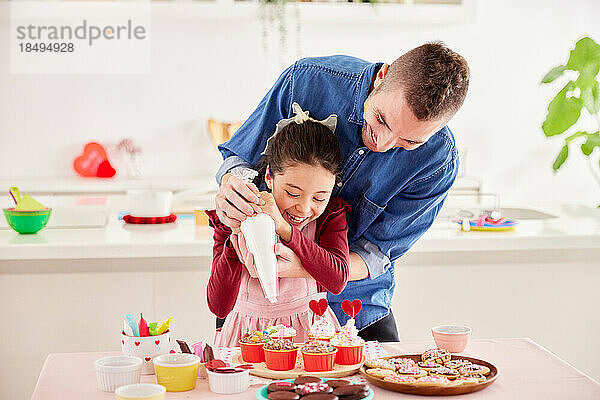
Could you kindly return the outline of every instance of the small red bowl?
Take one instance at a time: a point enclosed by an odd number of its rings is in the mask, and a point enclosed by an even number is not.
[[[279,371],[284,371],[294,369],[295,367],[298,352],[297,349],[291,350],[274,350],[264,349],[264,353],[266,365],[268,369]]]
[[[336,356],[335,363],[342,365],[353,365],[358,364],[362,362],[363,356],[364,343],[358,346],[334,346],[338,350]]]
[[[254,343],[244,343],[240,341],[239,342],[241,350],[242,359],[246,362],[251,363],[259,363],[265,361],[265,356],[263,348],[264,342]]]
[[[302,352],[305,370],[308,372],[320,372],[329,371],[333,370],[335,362],[336,357],[337,349],[335,351],[328,353],[318,353],[320,354]]]

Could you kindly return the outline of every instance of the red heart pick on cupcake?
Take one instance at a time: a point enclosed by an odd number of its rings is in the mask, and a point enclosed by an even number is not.
[[[341,305],[344,312],[345,313],[352,318],[354,318],[362,308],[362,304],[361,300],[357,299],[356,299],[351,302],[348,300],[344,300]]]
[[[323,315],[327,309],[328,305],[328,301],[324,298],[322,300],[321,298],[318,302],[315,300],[311,300],[309,303],[309,307],[313,312],[319,316],[323,316]]]

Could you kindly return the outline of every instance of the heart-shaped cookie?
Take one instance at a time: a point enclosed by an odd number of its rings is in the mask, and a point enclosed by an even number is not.
[[[311,300],[309,303],[309,307],[313,312],[319,316],[323,316],[323,315],[327,309],[328,305],[328,301],[324,298],[322,300],[321,298],[318,302],[315,300]]]
[[[351,302],[348,300],[344,300],[341,305],[344,312],[345,313],[352,318],[354,318],[362,308],[362,304],[361,300],[357,299],[356,299]]]

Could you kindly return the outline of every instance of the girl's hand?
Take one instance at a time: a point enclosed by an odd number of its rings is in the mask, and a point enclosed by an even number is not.
[[[275,246],[275,253],[277,257],[278,265],[278,277],[301,278],[311,277],[311,275],[305,270],[301,261],[293,250],[281,243],[277,243]]]
[[[276,204],[275,200],[272,194],[267,192],[260,192],[260,200],[264,200],[264,205],[259,206],[262,212],[270,216],[274,220],[275,226],[275,230],[278,235],[287,242],[291,241],[292,228],[288,222],[284,219]]]
[[[240,233],[231,235],[230,239],[238,257],[241,262],[246,268],[249,274],[253,278],[257,278],[258,276],[256,271],[256,267],[254,261],[253,255],[248,251],[245,240],[244,235],[240,232]]]

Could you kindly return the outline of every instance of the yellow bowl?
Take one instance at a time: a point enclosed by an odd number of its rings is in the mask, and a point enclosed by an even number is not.
[[[178,392],[191,390],[195,388],[200,358],[193,354],[171,353],[153,358],[157,381],[159,385],[165,386],[166,390],[170,392]]]

